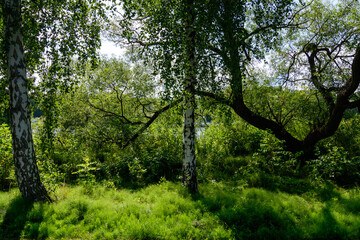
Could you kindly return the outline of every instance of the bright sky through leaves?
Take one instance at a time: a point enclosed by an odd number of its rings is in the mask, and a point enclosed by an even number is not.
[[[101,47],[100,50],[100,54],[102,55],[106,55],[111,57],[112,55],[117,56],[119,56],[124,55],[125,51],[125,49],[124,49],[119,46],[117,46],[112,42],[105,39],[102,39]]]

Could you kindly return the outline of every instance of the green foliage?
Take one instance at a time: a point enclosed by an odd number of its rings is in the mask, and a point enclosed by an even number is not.
[[[267,134],[261,141],[260,148],[258,152],[254,154],[255,162],[255,166],[251,166],[254,168],[258,168],[260,170],[270,174],[284,176],[293,176],[296,171],[298,160],[297,162],[298,157],[303,153],[299,152],[295,154],[285,150],[283,142],[280,141],[271,134]]]
[[[12,185],[16,183],[14,173],[13,157],[12,152],[11,133],[9,127],[5,124],[1,124],[0,127],[0,190],[4,190],[9,189]]]
[[[84,162],[80,164],[77,164],[77,171],[76,171],[71,174],[76,174],[77,176],[77,178],[80,183],[84,183],[86,187],[91,187],[91,185],[95,184],[96,181],[94,172],[98,170],[98,169],[96,166],[97,163],[95,162],[90,162],[90,159],[86,157],[84,158]]]
[[[199,173],[201,177],[209,179],[217,179],[217,180],[230,178],[236,176],[239,168],[247,164],[246,156],[251,155],[259,149],[261,140],[264,136],[265,132],[251,126],[246,123],[233,113],[230,109],[223,106],[215,106],[209,107],[205,105],[202,110],[204,115],[211,121],[203,123],[200,121],[197,140],[197,156],[199,167]]]
[[[342,148],[332,144],[328,144],[326,147],[326,153],[319,154],[319,155],[316,159],[309,162],[308,167],[312,172],[311,175],[316,179],[322,179],[329,180],[341,186],[345,187],[358,186],[360,183],[360,160],[359,156],[351,157],[349,153]]]
[[[226,108],[219,108],[211,114],[212,121],[200,134],[197,145],[199,165],[199,171],[203,179],[212,179],[217,181],[235,179],[247,181],[250,186],[254,186],[275,189],[284,183],[280,178],[288,179],[290,189],[291,182],[291,178],[300,174],[297,171],[298,162],[301,152],[294,154],[286,150],[285,145],[270,133],[256,128],[246,123]]]
[[[157,1],[143,1],[133,0],[131,1],[122,1],[124,10],[122,20],[115,23],[111,34],[115,41],[125,42],[141,49],[135,53],[139,53],[154,65],[154,73],[160,75],[165,81],[165,88],[167,96],[181,92],[181,83],[184,78],[184,71],[190,63],[185,50],[189,44],[189,30],[185,26],[189,19],[188,15],[196,16],[192,21],[191,27],[195,31],[191,34],[193,53],[196,62],[195,71],[198,88],[217,92],[223,90],[224,82],[228,83],[235,80],[222,76],[228,76],[229,65],[238,60],[245,61],[249,57],[262,58],[267,50],[278,42],[278,28],[289,21],[292,12],[293,0],[271,1],[258,0],[254,1],[235,1],[230,3],[218,0],[178,1],[161,0]],[[243,85],[240,82],[234,85]],[[235,58],[234,53],[239,54]]]
[[[112,58],[101,61],[97,69],[87,69],[87,73],[73,92],[64,95],[58,103],[59,112],[58,127],[53,130],[54,137],[52,153],[50,157],[61,172],[65,174],[65,179],[68,184],[78,179],[86,180],[77,174],[84,164],[89,163],[96,165],[97,171],[84,171],[90,173],[91,183],[95,180],[113,183],[118,187],[124,186],[135,187],[157,182],[162,178],[176,180],[181,169],[181,120],[178,109],[168,110],[160,115],[143,133],[139,132],[149,119],[164,103],[155,97],[156,82],[149,76],[147,68],[140,64],[130,65],[123,60]],[[44,148],[38,147],[39,155],[44,153]],[[139,133],[138,137],[128,143],[129,139]],[[39,138],[38,146],[41,146],[43,139]]]
[[[140,159],[135,158],[132,162],[133,163],[128,163],[128,166],[130,174],[131,175],[136,177],[138,182],[143,182],[144,175],[147,171],[141,164],[139,160]]]
[[[279,190],[290,193],[296,193],[300,194],[314,188],[313,186],[314,179],[305,179],[308,173],[299,169],[298,166],[299,161],[298,160],[302,154],[301,152],[294,154],[284,149],[284,144],[271,134],[264,132],[263,137],[260,141],[260,147],[256,152],[242,160],[242,165],[237,170],[237,179],[241,179],[248,187],[256,187],[274,191]]]
[[[61,172],[58,166],[54,164],[53,160],[45,155],[38,154],[37,163],[39,170],[40,177],[42,181],[49,193],[53,193],[58,187],[64,184],[65,180],[65,174]]]
[[[65,95],[61,100],[59,121],[61,132],[72,134],[77,138],[88,145],[91,144],[95,151],[102,147],[106,147],[110,145],[115,144],[121,147],[139,130],[161,105],[158,100],[154,98],[156,84],[147,72],[148,70],[142,64],[135,64],[132,66],[123,60],[113,58],[111,59],[102,59],[98,67],[92,70],[88,67],[86,76],[81,81],[74,92]]]
[[[158,182],[161,178],[165,178],[169,180],[176,180],[180,174],[181,168],[181,121],[176,110],[163,113],[164,116],[160,116],[138,139],[125,149],[118,145],[111,142],[107,142],[101,134],[110,129],[106,129],[110,123],[97,116],[93,116],[92,110],[85,104],[81,103],[73,105],[66,101],[64,107],[70,107],[61,116],[61,124],[56,134],[53,153],[50,162],[54,163],[56,168],[64,175],[62,181],[68,183],[72,183],[78,180],[87,184],[96,181],[102,181],[113,184],[118,187],[138,187],[146,184]],[[89,132],[92,123],[98,124],[104,127],[103,129],[96,128],[95,131]],[[39,156],[43,155],[41,148],[37,151]],[[111,127],[121,127],[121,125],[117,125],[113,122]],[[78,114],[72,115],[71,116],[76,110]],[[92,166],[97,168],[94,172]],[[37,137],[37,142],[42,140]],[[79,176],[84,173],[87,176]],[[76,122],[75,115],[78,117]]]
[[[332,145],[340,147],[344,149],[350,157],[355,157],[360,155],[360,130],[358,126],[360,125],[360,116],[357,112],[353,113],[347,112],[345,116],[349,116],[343,119],[339,127],[334,136],[330,138],[319,143],[320,151],[322,148],[327,149]]]
[[[32,123],[33,131],[33,136],[36,152],[36,157],[37,163],[39,170],[40,177],[47,190],[52,193],[60,186],[64,184],[66,179],[66,173],[72,169],[68,167],[64,172],[64,166],[57,165],[58,156],[59,154],[56,148],[58,142],[55,142],[51,149],[43,146],[47,145],[42,142],[44,139],[42,134],[43,126],[43,119],[38,118]],[[64,151],[63,154],[69,156],[73,154],[76,156],[76,153],[69,151]],[[46,137],[44,141],[47,141]],[[76,164],[76,162],[73,163]]]
[[[53,102],[53,96],[58,90],[65,91],[69,90],[74,83],[74,75],[81,75],[81,68],[76,69],[73,65],[73,59],[77,58],[80,65],[89,60],[95,64],[97,56],[96,50],[100,47],[100,33],[102,25],[108,18],[104,12],[111,13],[112,4],[107,1],[99,0],[91,0],[82,2],[76,1],[52,0],[46,0],[42,1],[21,1],[22,11],[21,10],[23,42],[30,89],[34,90],[31,95],[32,99],[42,103],[44,112],[49,118],[47,121],[53,122],[56,117],[53,110],[50,106]],[[0,52],[2,60],[0,71],[1,78],[0,85],[1,85],[0,104],[2,110],[8,108],[9,91],[8,90],[7,73],[6,56],[4,47],[6,39],[2,35],[0,42],[2,47]],[[1,26],[4,27],[4,4],[1,5],[2,11]],[[35,86],[35,79],[39,79],[39,76],[41,80]]]
[[[175,119],[180,117],[176,112],[172,111],[165,113],[150,126],[144,134],[135,141],[132,145],[125,149],[113,149],[109,152],[104,152],[104,162],[99,166],[102,173],[114,182],[116,186],[120,187],[122,186],[137,187],[151,183],[155,183],[164,178],[168,180],[177,180],[181,172],[181,159],[182,153],[181,142],[182,138],[181,131],[181,127]],[[173,119],[169,117],[171,115]]]

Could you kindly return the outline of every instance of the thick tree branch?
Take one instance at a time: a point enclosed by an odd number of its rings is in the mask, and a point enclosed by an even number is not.
[[[214,93],[203,91],[199,91],[199,90],[194,92],[199,96],[203,96],[211,98],[215,100],[220,103],[227,105],[231,106],[229,105],[231,104],[230,100],[222,96],[218,95]]]
[[[106,116],[111,116],[116,118],[120,120],[122,124],[137,125],[145,124],[143,122],[139,121],[133,122],[128,119],[123,115],[120,115],[116,113],[105,109],[97,106],[93,104],[89,101],[86,102],[93,108],[106,114],[108,115]]]
[[[308,147],[314,146],[320,140],[328,137],[333,135],[338,128],[342,119],[344,113],[346,109],[350,108],[354,103],[349,103],[349,98],[355,91],[358,87],[360,82],[360,45],[358,45],[354,59],[352,65],[352,76],[348,80],[344,86],[340,89],[337,95],[336,103],[330,114],[328,121],[321,126],[314,129],[310,132],[302,143]]]
[[[305,52],[306,56],[307,56],[310,69],[311,77],[311,81],[318,90],[320,92],[330,108],[331,109],[335,108],[334,107],[334,100],[329,90],[320,82],[319,77],[320,74],[316,67],[315,60],[316,56],[319,51],[319,50],[315,45],[315,49],[312,49],[312,51],[310,55],[309,54]]]
[[[164,112],[173,107],[182,101],[182,98],[174,100],[172,103],[171,103],[155,112],[147,122],[131,137],[122,145],[122,148],[125,148],[130,145],[130,143],[135,141],[153,122]]]

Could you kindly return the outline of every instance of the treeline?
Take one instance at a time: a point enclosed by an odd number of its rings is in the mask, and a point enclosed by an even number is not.
[[[148,125],[148,121],[162,108],[169,105],[154,94],[155,82],[144,66],[138,64],[132,66],[123,60],[113,58],[102,60],[98,68],[88,71],[87,77],[82,78],[74,91],[57,96],[56,111],[58,115],[55,125],[54,133],[50,140],[43,117],[34,120],[34,138],[38,163],[43,181],[50,191],[61,185],[82,183],[88,186],[97,183],[110,187],[123,188],[136,188],[166,180],[177,181],[182,178],[182,104],[175,104],[158,114],[155,120]],[[344,187],[356,186],[360,180],[359,115],[357,111],[347,111],[335,135],[318,143],[315,148],[315,153],[305,166],[299,165],[303,152],[293,153],[287,149],[283,141],[278,140],[271,132],[255,128],[243,120],[229,107],[215,102],[211,99],[197,98],[196,122],[197,136],[196,148],[198,177],[200,182],[217,181],[225,181],[233,184],[239,181],[253,187],[261,187],[273,190],[279,189],[293,193],[304,191],[312,184],[317,182],[330,181]],[[9,127],[1,126],[2,171],[0,176],[2,191],[17,185],[13,168]],[[304,90],[293,90],[283,91],[277,87],[264,85],[249,87],[248,94],[255,96],[266,92],[273,100],[286,96],[292,102],[300,103],[305,94]],[[310,114],[307,122],[295,119],[289,122],[288,128],[300,138],[312,122]],[[318,103],[315,98],[307,98],[303,105],[297,109],[296,115],[304,118]],[[279,106],[271,103],[274,109],[279,108],[294,112],[292,104]],[[262,102],[252,108],[262,109]],[[265,112],[263,116],[270,116],[271,112]]]
[[[38,165],[46,178],[70,183],[83,178],[88,182],[107,180],[115,186],[144,184],[159,181],[162,177],[180,180],[191,193],[198,193],[197,180],[229,179],[233,177],[256,176],[260,179],[279,175],[293,177],[313,176],[322,179],[330,179],[344,185],[357,182],[358,148],[352,143],[357,141],[357,132],[353,126],[357,120],[356,108],[360,107],[360,102],[357,90],[360,82],[359,5],[353,1],[329,4],[319,0],[300,2],[288,0],[276,1],[231,1],[227,0],[185,1],[134,1],[109,4],[101,1],[71,2],[63,8],[61,1],[33,3],[17,1],[5,1],[3,7],[4,33],[4,77],[9,82],[1,81],[3,96],[9,96],[10,102],[2,100],[1,106],[9,111],[11,120],[13,159],[19,187],[23,196],[36,200],[51,201],[39,178]],[[96,51],[100,43],[100,33],[102,29],[107,38],[128,49],[128,60],[97,59]],[[31,131],[30,99],[40,107],[43,116],[37,127]],[[349,127],[347,134],[339,135],[338,130],[346,132],[344,125]],[[234,165],[227,169],[225,162]],[[13,175],[7,172],[5,179]],[[26,77],[27,70],[32,77]],[[123,12],[116,11],[120,6]]]

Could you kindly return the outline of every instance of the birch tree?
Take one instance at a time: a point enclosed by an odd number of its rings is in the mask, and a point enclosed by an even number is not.
[[[21,8],[21,0],[6,0],[3,8],[3,12],[6,47],[9,86],[10,94],[10,106],[12,126],[11,128],[12,136],[13,155],[15,166],[15,171],[18,184],[22,195],[35,201],[51,201],[51,200],[45,188],[41,182],[35,158],[34,144],[33,143],[31,125],[30,104],[28,94],[28,82],[26,74],[25,59],[23,44],[23,38],[21,30],[22,25]]]
[[[195,119],[195,91],[199,78],[199,48],[197,44],[197,33],[196,28],[197,10],[199,6],[197,1],[189,0],[180,0],[170,1],[166,0],[158,1],[138,1],[123,1],[122,6],[125,12],[114,23],[113,29],[109,35],[112,40],[120,44],[131,47],[141,54],[141,57],[151,63],[154,68],[154,74],[159,76],[164,83],[163,88],[163,95],[165,99],[177,98],[178,95],[182,95],[183,99],[183,176],[182,181],[184,186],[188,188],[190,192],[195,193],[198,191],[197,184],[196,161],[195,156],[195,129],[194,125]]]
[[[9,81],[8,93],[10,101],[13,154],[16,178],[22,195],[34,201],[52,201],[40,180],[36,160],[32,136],[29,91],[30,82],[26,72],[43,71],[50,68],[53,73],[58,73],[62,76],[70,76],[71,72],[68,68],[73,57],[77,56],[80,61],[95,57],[97,48],[100,44],[100,25],[97,17],[104,16],[102,12],[105,6],[101,1],[68,1],[64,0],[52,1],[37,1],[1,0],[4,34],[1,39],[3,46],[2,52],[4,57],[3,73]],[[47,82],[56,85],[69,85],[63,78],[53,78]]]
[[[182,169],[183,176],[182,180],[184,185],[188,188],[191,193],[198,193],[195,148],[195,98],[195,90],[197,78],[196,75],[196,43],[195,38],[196,32],[194,24],[195,24],[194,0],[187,0],[186,2],[184,23],[185,31],[185,51],[186,61],[184,78],[184,98],[183,121],[183,171]]]

